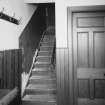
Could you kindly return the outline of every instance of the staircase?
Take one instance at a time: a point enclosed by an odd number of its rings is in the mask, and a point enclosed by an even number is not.
[[[24,94],[22,101],[22,104],[25,105],[55,105],[56,103],[56,75],[54,65],[54,52],[55,38],[54,34],[47,34],[43,36],[40,42],[38,51],[34,62],[33,63],[32,70],[29,77],[27,85],[25,89]]]

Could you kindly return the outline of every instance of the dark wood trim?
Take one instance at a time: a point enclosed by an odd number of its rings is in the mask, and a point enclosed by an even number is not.
[[[73,86],[74,88],[73,76],[74,72],[73,74],[74,70],[73,65],[73,41],[72,43],[73,35],[73,27],[72,29],[73,25],[73,21],[72,23],[73,19],[73,13],[80,12],[96,12],[105,11],[105,6],[100,6],[102,5],[98,6],[83,6],[79,7],[81,6],[71,7],[67,7],[67,36],[68,34],[67,38],[68,36],[68,41],[69,55],[69,98],[70,102],[69,100],[69,105],[74,105],[74,97],[73,99],[74,95],[73,88],[74,90]]]

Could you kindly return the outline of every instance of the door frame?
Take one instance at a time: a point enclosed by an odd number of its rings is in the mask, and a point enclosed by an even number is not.
[[[72,43],[73,39],[72,41],[73,35],[73,13],[82,12],[97,12],[95,11],[100,12],[104,11],[105,13],[105,6],[104,5],[100,5],[98,6],[79,6],[71,7],[67,7],[67,32],[68,40],[69,54],[69,64],[70,62],[69,67],[69,98],[70,102],[69,103],[70,105],[74,105],[74,84],[73,80],[74,82],[74,76],[73,78],[74,73],[73,62],[73,41]]]

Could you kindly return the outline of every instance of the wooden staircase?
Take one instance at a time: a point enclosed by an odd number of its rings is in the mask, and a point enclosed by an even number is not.
[[[47,34],[49,35],[44,35],[41,41],[40,40],[39,49],[37,55],[33,64],[32,70],[26,87],[24,93],[23,97],[22,102],[23,105],[55,105],[56,103],[56,75],[54,67],[52,60],[53,59],[55,58],[53,56],[54,50],[55,36],[51,34],[52,35]]]

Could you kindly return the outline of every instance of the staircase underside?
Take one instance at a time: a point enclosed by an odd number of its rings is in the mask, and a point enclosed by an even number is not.
[[[36,61],[34,63],[31,75],[28,82],[27,87],[25,89],[24,96],[22,100],[22,104],[25,105],[54,105],[56,104],[56,72],[54,68],[52,63],[52,59],[54,47],[54,42],[55,40],[54,35],[44,35],[44,37],[42,41],[40,43],[40,47],[38,51],[37,58],[36,56]]]

